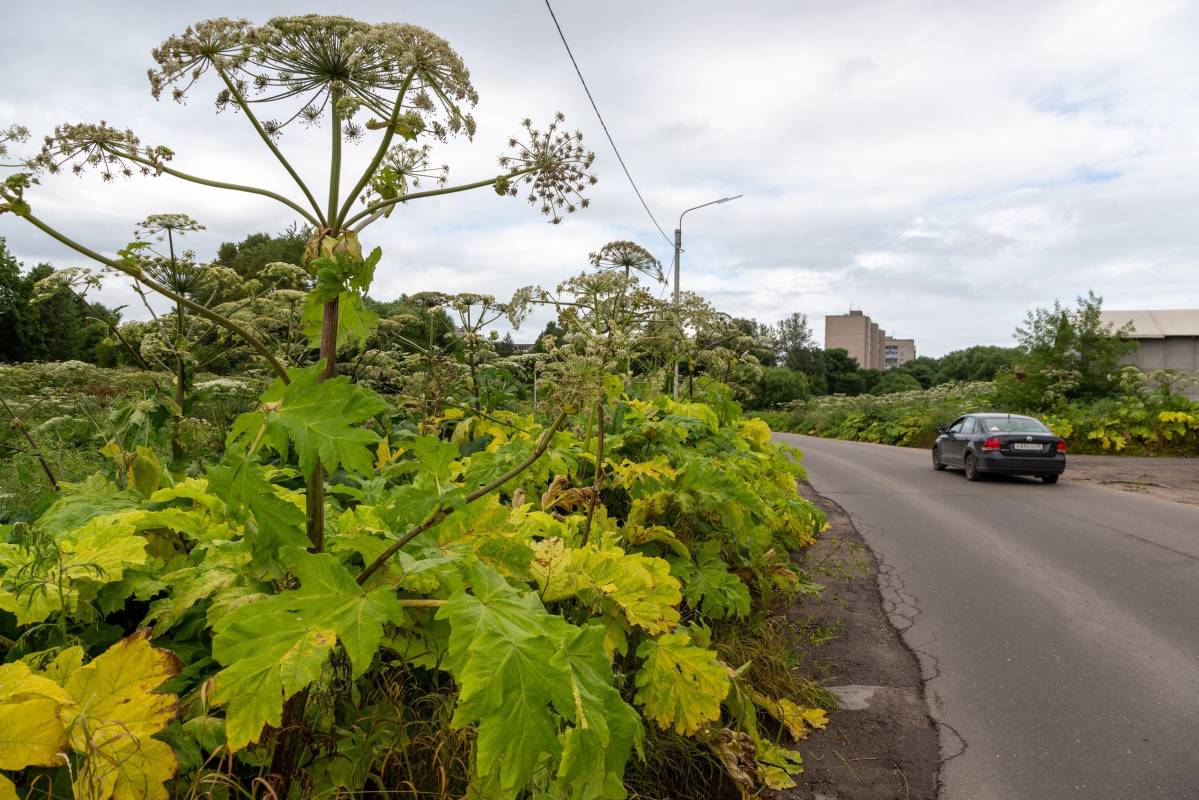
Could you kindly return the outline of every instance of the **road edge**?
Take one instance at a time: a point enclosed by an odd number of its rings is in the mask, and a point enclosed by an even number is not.
[[[798,800],[936,800],[940,790],[941,755],[939,726],[931,711],[921,659],[906,641],[893,616],[905,619],[899,607],[885,598],[888,591],[902,598],[902,580],[869,545],[848,514],[837,502],[818,493],[808,482],[798,482],[798,493],[825,512],[829,525],[816,544],[805,552],[800,565],[826,587],[821,599],[797,604],[792,611],[793,618],[818,630],[843,623],[845,627],[836,638],[814,650],[821,664],[820,681],[840,697],[842,708],[830,715],[830,727],[807,738],[799,747],[806,764],[799,786],[784,796]]]

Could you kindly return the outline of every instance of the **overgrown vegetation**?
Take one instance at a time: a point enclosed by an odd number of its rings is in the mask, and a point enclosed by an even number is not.
[[[1199,456],[1199,405],[1177,391],[1178,376],[1163,372],[1147,374],[1132,366],[1118,372],[1118,395],[1091,401],[1069,401],[1058,403],[1048,412],[1032,410],[1056,433],[1066,439],[1071,452]],[[788,411],[758,413],[774,429],[835,438],[917,447],[930,447],[941,429],[963,413],[982,410],[1025,411],[1005,404],[1001,385],[994,382],[963,382],[881,396],[839,396],[815,398]]]
[[[1102,453],[1199,455],[1199,406],[1182,391],[1195,383],[1191,376],[1164,370],[1147,373],[1133,366],[1121,366],[1121,360],[1137,346],[1127,330],[1114,330],[1100,321],[1102,299],[1091,292],[1070,309],[1057,303],[1050,309],[1035,309],[1016,332],[1017,348],[978,347],[952,353],[939,360],[921,359],[884,373],[869,395],[859,394],[798,398],[757,414],[775,429],[843,439],[919,447],[930,447],[941,429],[963,413],[988,410],[1035,414],[1066,439],[1072,452]]]
[[[173,304],[135,343],[113,324],[107,330],[137,366],[108,371],[77,362],[0,368],[15,463],[38,466],[45,481],[37,495],[12,486],[0,526],[0,728],[6,733],[0,796],[104,798],[231,797],[626,797],[742,795],[791,786],[802,762],[786,745],[825,725],[828,697],[797,675],[787,651],[795,636],[779,605],[820,589],[790,558],[823,528],[822,514],[794,492],[803,470],[760,421],[743,418],[735,399],[759,375],[754,338],[692,294],[672,309],[639,283],[658,274],[654,258],[630,241],[600,247],[583,273],[552,289],[528,287],[505,303],[483,294],[417,295],[387,308],[366,298],[383,253],[364,249],[358,235],[406,202],[478,188],[528,198],[553,221],[585,205],[592,157],[560,119],[511,140],[500,174],[450,187],[422,142],[475,131],[467,110],[477,99],[464,64],[444,40],[418,27],[310,15],[254,24],[224,19],[199,23],[154,50],[153,93],[181,100],[205,82],[217,84],[217,108],[235,107],[297,187],[293,197],[175,169],[173,152],[103,123],[62,125],[0,186],[0,209],[130,280],[154,311],[153,293]],[[308,225],[298,263],[296,241],[244,240],[205,265],[175,244],[199,223],[179,214],[149,216],[115,259],[96,252],[37,214],[37,183],[62,169],[177,179],[260,196],[286,206]],[[286,126],[261,113],[264,104],[282,104],[277,118],[328,126],[329,189],[320,199],[280,148]],[[555,308],[558,318],[532,358],[504,354],[484,329],[502,315],[515,327],[534,303]],[[342,147],[371,136],[374,154],[362,175],[343,175]],[[661,393],[677,359],[686,363],[685,401]],[[216,363],[246,371],[237,380],[200,373]],[[69,289],[96,278],[76,270],[64,278]],[[23,143],[28,132],[12,127],[0,144]],[[58,456],[69,451],[93,454],[77,465]]]

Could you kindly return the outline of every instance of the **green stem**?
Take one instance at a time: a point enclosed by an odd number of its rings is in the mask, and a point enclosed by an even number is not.
[[[160,294],[183,305],[203,317],[227,329],[242,338],[265,359],[275,373],[285,384],[290,382],[287,371],[261,340],[246,328],[207,307],[193,301],[146,276],[139,270],[107,257],[73,240],[36,217],[29,212],[21,215],[33,225],[64,245],[100,263],[126,274]]]
[[[331,114],[331,127],[332,131],[328,199],[328,209],[325,217],[332,230],[332,235],[336,236],[339,230],[337,224],[339,191],[340,187],[342,152],[341,118],[336,99],[333,100]]]
[[[598,426],[597,431],[596,466],[591,495],[589,502],[588,512],[581,538],[581,545],[585,546],[588,541],[594,515],[600,492],[602,488],[604,474],[603,469],[605,420],[603,398],[596,405]]]
[[[404,98],[417,72],[413,68],[399,88],[387,129],[372,160],[353,189],[349,192],[335,221],[330,224],[336,229],[342,228],[355,200],[367,185],[385,156],[393,138]]]
[[[320,207],[312,193],[299,175],[258,121],[245,99],[234,83],[223,70],[218,68],[217,71],[237,104],[245,114],[259,136],[300,188],[316,213],[319,227],[323,227],[326,223]]]
[[[206,186],[222,189],[255,194],[273,199],[294,210],[315,227],[319,227],[321,223],[309,212],[301,206],[282,195],[262,188],[205,178],[187,173],[161,164],[157,164],[132,152],[121,151],[105,146],[106,151],[118,156],[159,170],[176,178]]]
[[[439,523],[462,505],[442,505],[431,513],[420,523],[410,529],[384,551],[364,569],[357,579],[358,585],[364,585],[371,576],[384,565],[400,550],[420,534]],[[558,415],[544,432],[533,452],[510,470],[484,486],[467,495],[464,503],[468,504],[489,494],[520,474],[538,460],[548,447],[553,436],[565,422],[567,414],[563,410]]]

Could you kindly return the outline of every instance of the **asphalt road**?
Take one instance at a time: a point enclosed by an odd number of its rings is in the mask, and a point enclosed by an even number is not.
[[[777,438],[802,449],[812,487],[844,507],[882,563],[880,585],[892,619],[922,661],[931,713],[941,724],[942,800],[1199,800],[1199,507],[1068,480],[1070,469],[1056,487],[1021,478],[994,478],[971,484],[958,471],[935,472],[926,451],[781,434]]]

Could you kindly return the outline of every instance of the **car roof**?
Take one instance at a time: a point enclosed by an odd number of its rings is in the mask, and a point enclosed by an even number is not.
[[[1036,420],[1036,418],[1027,414],[1016,414],[1004,412],[972,412],[962,416],[969,417],[997,417],[1023,419],[1029,419]]]

